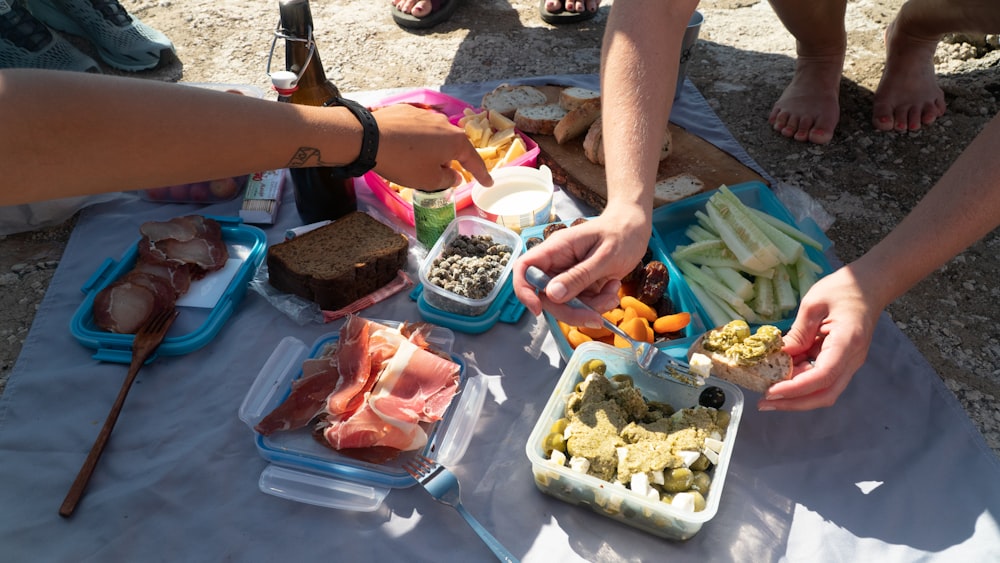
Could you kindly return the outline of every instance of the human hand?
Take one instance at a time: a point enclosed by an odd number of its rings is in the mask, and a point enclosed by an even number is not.
[[[606,311],[618,305],[620,280],[635,268],[646,251],[651,231],[648,219],[630,219],[607,213],[573,227],[555,232],[516,261],[513,268],[514,293],[532,314],[537,315],[544,309],[563,322],[577,326],[600,327],[601,321],[598,313],[565,305],[572,297],[578,297],[598,311]],[[536,293],[535,288],[524,278],[528,266],[536,266],[553,278],[543,293]]]
[[[792,356],[795,366],[792,379],[773,384],[758,405],[758,410],[777,410],[800,411],[832,406],[865,361],[878,319],[884,306],[870,298],[874,292],[866,291],[855,270],[848,265],[819,280],[802,298],[798,313],[792,327],[784,338],[784,350]]]
[[[452,160],[457,160],[481,185],[492,186],[492,180],[483,161],[462,129],[450,123],[447,117],[437,112],[418,108],[408,104],[395,104],[374,110],[373,114],[378,124],[380,135],[375,171],[385,179],[405,186],[428,191],[437,191],[459,185],[465,181],[461,174],[451,167]]]

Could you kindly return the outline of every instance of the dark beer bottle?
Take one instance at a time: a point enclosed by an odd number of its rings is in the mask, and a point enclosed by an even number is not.
[[[308,0],[279,0],[280,24],[277,35],[285,40],[286,70],[298,76],[297,82],[289,85],[273,80],[281,102],[317,106],[327,105],[340,97],[340,91],[326,76],[318,51],[313,40],[313,22]],[[295,202],[299,215],[305,224],[326,220],[333,220],[357,209],[357,203],[353,178],[345,175],[341,169],[332,167],[291,167],[289,173],[294,185]],[[302,154],[302,159],[318,158],[318,155]]]

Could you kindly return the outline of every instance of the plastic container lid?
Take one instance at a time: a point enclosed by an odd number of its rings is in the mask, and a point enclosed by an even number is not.
[[[513,292],[513,280],[509,278],[486,311],[477,316],[467,316],[440,310],[429,304],[423,296],[424,288],[423,284],[419,284],[410,292],[410,297],[417,302],[418,310],[424,320],[457,331],[470,334],[477,334],[485,332],[494,326],[498,322],[503,322],[511,324],[518,322],[526,309]]]

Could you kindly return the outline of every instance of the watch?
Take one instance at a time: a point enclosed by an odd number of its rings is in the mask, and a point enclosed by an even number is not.
[[[339,97],[334,97],[323,104],[324,107],[337,106],[342,106],[348,109],[356,117],[363,127],[363,134],[361,148],[358,158],[350,164],[340,167],[333,167],[348,177],[359,177],[376,167],[376,159],[379,143],[379,131],[377,122],[370,111],[360,104],[352,100]]]

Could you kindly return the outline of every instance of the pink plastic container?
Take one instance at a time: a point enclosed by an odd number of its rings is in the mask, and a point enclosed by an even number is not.
[[[463,115],[464,110],[473,106],[461,100],[433,90],[425,89],[416,89],[391,96],[377,102],[373,107],[387,106],[398,103],[408,103],[438,111],[448,116],[451,122],[457,124]],[[412,204],[390,187],[387,181],[374,172],[367,172],[362,179],[379,200],[394,214],[410,225],[415,224]],[[526,135],[517,130],[517,135],[522,139],[527,150],[524,154],[504,166],[536,166],[539,150],[538,145]],[[457,211],[472,204],[472,194],[473,182],[467,182],[455,188],[454,195]]]

